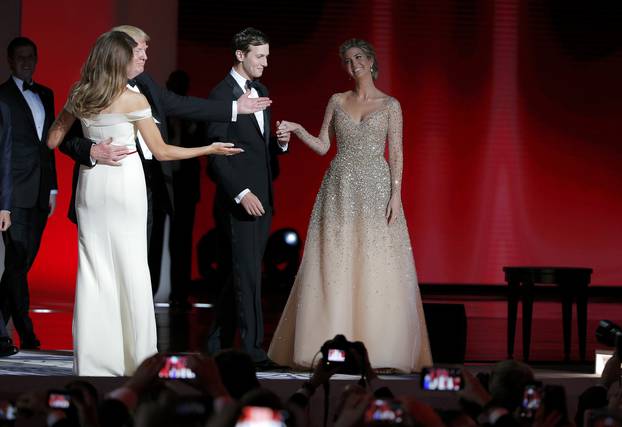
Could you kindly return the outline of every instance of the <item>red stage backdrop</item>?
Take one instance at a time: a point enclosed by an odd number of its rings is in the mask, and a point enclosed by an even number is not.
[[[619,122],[622,115],[620,31],[615,12],[588,2],[576,7],[563,1],[469,0],[278,2],[211,2],[179,0],[178,66],[191,74],[192,94],[205,97],[231,66],[230,35],[246,26],[256,26],[271,36],[270,66],[262,79],[271,90],[275,120],[285,119],[302,122],[311,132],[318,132],[326,103],[332,93],[347,90],[352,86],[339,63],[338,45],[350,36],[368,39],[377,47],[380,69],[378,88],[400,99],[404,115],[404,176],[403,195],[420,281],[430,283],[501,283],[503,265],[558,265],[594,267],[596,284],[622,284],[622,267],[619,261],[622,236],[622,176]],[[96,36],[114,24],[114,11],[103,6],[84,8],[80,1],[58,13],[59,2],[24,1],[23,32],[39,42],[41,54],[38,80],[55,88],[58,108]],[[335,150],[320,158],[294,139],[288,156],[281,157],[281,173],[275,184],[277,201],[274,228],[293,226],[305,234],[311,208],[325,168]],[[52,289],[73,290],[76,264],[76,232],[65,216],[70,189],[70,162],[61,154],[57,155],[61,189],[59,211],[50,222],[31,279],[36,293]],[[205,176],[195,230],[197,239],[212,226],[211,211],[212,185]],[[159,48],[152,44],[151,54]]]

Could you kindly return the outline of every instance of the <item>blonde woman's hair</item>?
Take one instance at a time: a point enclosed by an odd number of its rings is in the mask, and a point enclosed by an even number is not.
[[[113,31],[118,31],[126,33],[136,41],[141,41],[148,42],[150,39],[149,35],[139,28],[134,26],[128,25],[121,25],[115,27],[110,30]]]
[[[87,118],[99,113],[110,105],[124,90],[127,84],[127,78],[128,66],[133,58],[133,48],[138,45],[130,36],[123,32],[112,31],[103,34],[98,38],[82,68],[80,80],[72,87],[69,97],[67,106],[70,113],[79,118]]]
[[[373,79],[376,80],[378,76],[379,70],[376,54],[375,50],[372,44],[364,40],[360,39],[353,38],[343,42],[339,49],[339,54],[343,62],[345,59],[345,55],[348,50],[352,48],[359,48],[368,58],[372,60],[371,74]]]

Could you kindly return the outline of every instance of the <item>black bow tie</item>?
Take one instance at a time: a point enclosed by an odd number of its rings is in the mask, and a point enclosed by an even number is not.
[[[128,80],[127,84],[133,88],[136,87],[137,83],[135,79],[128,79]]]
[[[258,82],[253,80],[246,80],[246,87],[249,91],[251,88],[255,88],[257,90],[258,85],[257,87]]]
[[[35,82],[29,83],[25,81],[24,80],[22,88],[24,92],[28,90],[32,91],[33,93],[37,93],[38,91],[38,87],[33,83]]]

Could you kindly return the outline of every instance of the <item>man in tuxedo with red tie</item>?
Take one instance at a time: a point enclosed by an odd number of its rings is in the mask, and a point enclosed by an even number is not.
[[[243,350],[247,352],[260,370],[268,370],[281,368],[268,358],[262,347],[263,337],[263,321],[261,299],[261,264],[270,229],[273,205],[272,172],[270,161],[271,155],[286,152],[290,136],[289,132],[278,137],[270,135],[271,115],[269,108],[262,112],[243,117],[234,123],[211,123],[207,135],[214,140],[234,142],[236,146],[245,149],[243,154],[221,161],[208,158],[211,176],[217,183],[214,210],[220,239],[226,247],[227,268],[229,278],[222,291],[216,306],[215,320],[207,344],[208,352],[213,353],[223,348],[232,346],[237,323],[239,327]],[[269,40],[265,34],[253,28],[247,28],[235,35],[232,42],[234,59],[234,65],[228,74],[212,91],[210,99],[224,101],[234,99],[246,92],[252,97],[269,95],[267,88],[258,81],[268,64]]]
[[[56,203],[57,183],[54,158],[54,153],[46,145],[47,133],[54,119],[54,107],[53,92],[48,88],[33,81],[33,76],[37,63],[37,47],[29,38],[17,37],[10,42],[7,49],[8,62],[12,74],[7,81],[0,86],[0,100],[9,106],[11,118],[12,138],[11,166],[13,185],[11,204],[11,226],[3,236],[6,248],[5,257],[5,269],[0,285],[0,310],[7,323],[11,318],[20,338],[21,349],[39,349],[40,343],[35,334],[32,321],[29,315],[29,294],[27,276],[37,254],[48,216],[52,214]]]

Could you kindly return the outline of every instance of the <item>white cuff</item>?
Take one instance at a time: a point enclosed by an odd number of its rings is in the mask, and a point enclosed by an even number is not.
[[[58,190],[56,189],[51,189],[50,191],[50,195],[56,195],[58,194]]]
[[[236,122],[237,120],[238,109],[237,106],[237,101],[233,101],[232,104],[232,115],[231,122]]]
[[[238,196],[234,199],[237,204],[240,204],[244,196],[250,192],[251,191],[247,188],[238,194]]]

